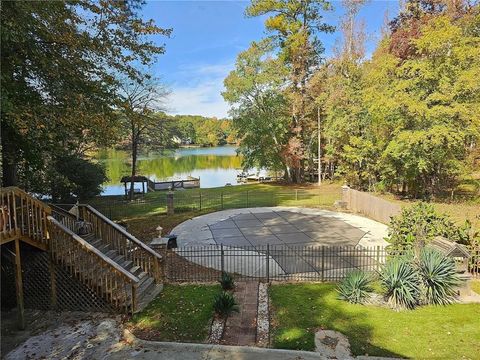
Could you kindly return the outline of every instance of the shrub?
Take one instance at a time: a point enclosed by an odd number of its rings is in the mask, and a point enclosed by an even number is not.
[[[221,316],[225,317],[229,315],[233,312],[238,312],[239,310],[238,305],[234,297],[231,293],[223,291],[215,297],[214,302],[214,309],[217,314]]]
[[[418,304],[420,293],[420,280],[417,272],[414,266],[412,266],[412,258],[409,256],[401,256],[390,259],[386,264],[381,273],[381,281],[382,285],[386,291],[385,295],[390,305],[397,309],[405,308],[410,309],[414,308]]]
[[[445,256],[439,252],[433,249],[426,248],[421,251],[417,266],[422,285],[422,301],[426,304],[444,305],[453,302],[455,293],[455,286],[459,283],[459,279],[456,273],[455,263],[453,259]]]
[[[420,235],[427,243],[436,236],[442,236],[448,238],[449,240],[461,243],[467,243],[469,240],[466,231],[455,225],[453,221],[446,215],[437,213],[431,204],[421,202],[410,207],[402,209],[401,214],[392,218],[390,223],[388,241],[394,245],[398,245],[407,243],[412,244]],[[421,230],[421,234],[417,233]]]
[[[222,272],[221,277],[219,281],[221,286],[223,290],[231,290],[235,287],[235,283],[233,278],[230,274],[226,272]]]
[[[371,285],[372,279],[371,275],[363,271],[359,270],[354,270],[347,273],[346,277],[342,280],[338,286],[337,290],[339,293],[339,298],[347,301],[351,303],[363,303],[372,289]]]

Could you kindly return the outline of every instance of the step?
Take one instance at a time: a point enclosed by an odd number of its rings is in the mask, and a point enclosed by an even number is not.
[[[133,266],[133,267],[129,269],[129,272],[134,275],[138,277],[138,276],[142,271],[140,267],[138,266]]]
[[[83,239],[90,243],[92,243],[97,240],[98,240],[95,236],[95,234],[91,233],[90,234],[82,235],[81,236]]]
[[[145,293],[149,290],[150,286],[154,285],[154,278],[150,277],[146,277],[143,281],[140,282],[138,287],[137,290],[137,297],[138,299],[142,298]]]
[[[142,296],[137,297],[137,304],[136,308],[134,312],[136,313],[144,309],[151,301],[157,297],[159,293],[163,290],[163,284],[153,284],[146,292],[142,294]]]

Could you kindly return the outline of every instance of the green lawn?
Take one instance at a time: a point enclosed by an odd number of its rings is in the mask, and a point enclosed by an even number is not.
[[[157,236],[156,227],[160,225],[164,228],[164,233],[168,233],[174,227],[180,223],[193,217],[223,209],[268,206],[292,206],[319,207],[333,210],[333,203],[341,197],[341,186],[336,183],[325,183],[320,186],[308,185],[302,187],[270,184],[252,184],[206,189],[194,189],[175,191],[175,214],[171,216],[166,216],[166,192],[150,192],[132,202],[125,201],[123,196],[112,196],[98,197],[87,202],[112,219],[125,221],[128,226],[128,230],[140,239],[148,241]]]
[[[273,328],[272,339],[274,347],[291,349],[314,350],[314,332],[320,328],[340,331],[349,338],[353,355],[387,356],[423,359],[469,359],[478,358],[480,351],[480,304],[452,305],[444,307],[424,307],[411,311],[396,312],[390,309],[371,306],[354,305],[338,300],[334,284],[286,284],[271,286],[270,291],[273,315]]]
[[[133,316],[130,325],[135,335],[143,339],[161,341],[194,342],[202,342],[207,339],[213,314],[213,305],[214,297],[220,290],[220,285],[166,285],[161,294],[153,301],[141,312]]]
[[[319,187],[312,185],[297,187],[273,184],[252,184],[206,189],[197,189],[179,190],[174,192],[175,212],[202,211],[216,211],[224,209],[266,206],[290,206],[331,207],[335,200],[341,199],[341,189],[339,184],[326,184]],[[167,192],[159,191],[148,193],[131,202],[125,200],[123,196],[112,196],[98,197],[87,202],[92,205],[113,219],[128,219],[136,216],[153,215],[166,212],[166,200]]]
[[[480,280],[471,280],[470,287],[473,291],[480,295]]]

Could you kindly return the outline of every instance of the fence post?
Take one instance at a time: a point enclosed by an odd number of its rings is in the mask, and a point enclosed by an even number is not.
[[[221,193],[221,208],[223,211],[224,207],[224,203],[223,194],[223,190]]]
[[[173,191],[169,191],[167,194],[167,214],[169,215],[173,215],[174,213],[174,195]]]
[[[267,283],[271,282],[270,281],[269,267],[269,263],[270,253],[269,244],[267,244],[266,259],[266,273]]]
[[[220,245],[221,251],[221,268],[222,274],[225,270],[224,269],[224,253],[223,244]]]
[[[376,246],[376,264],[377,262],[376,270],[379,271],[380,269],[380,246]]]
[[[325,247],[326,246],[322,245],[321,250],[321,281],[323,282],[325,278],[324,274],[325,256]]]
[[[298,201],[298,189],[295,189],[295,200]]]

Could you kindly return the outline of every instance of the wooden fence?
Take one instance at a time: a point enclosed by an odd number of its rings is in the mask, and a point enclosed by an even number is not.
[[[397,204],[370,194],[352,189],[347,186],[343,186],[342,199],[345,202],[348,209],[361,214],[365,215],[370,218],[385,224],[389,224],[391,217],[398,215],[401,211],[401,206]]]

